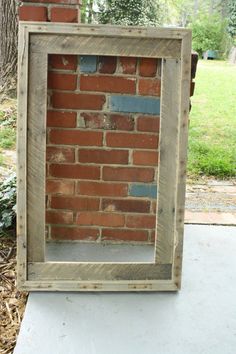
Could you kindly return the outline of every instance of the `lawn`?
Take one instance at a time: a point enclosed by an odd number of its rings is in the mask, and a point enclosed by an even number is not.
[[[222,61],[204,61],[200,60],[198,66],[196,80],[196,87],[194,96],[192,99],[192,110],[190,116],[189,147],[188,168],[189,175],[198,176],[204,175],[213,176],[220,178],[228,178],[236,176],[236,66],[234,66]]]

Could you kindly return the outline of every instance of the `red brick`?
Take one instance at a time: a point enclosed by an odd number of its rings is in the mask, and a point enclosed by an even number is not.
[[[95,129],[119,130],[121,130],[130,131],[134,129],[134,119],[132,115],[126,115],[114,114],[102,113],[84,112],[80,114],[80,115],[83,120],[84,124],[86,128]]]
[[[79,153],[79,161],[83,163],[91,163],[112,164],[128,164],[129,154],[129,152],[125,150],[103,150],[105,149],[99,150],[89,150],[85,149],[87,150],[80,150]]]
[[[77,218],[76,220],[77,224],[82,225],[89,225],[113,227],[119,227],[124,226],[125,220],[125,216],[120,214],[112,214],[100,212],[101,213],[87,212],[77,213]]]
[[[77,56],[75,55],[56,55],[50,54],[49,57],[49,67],[53,69],[70,70],[71,70],[75,71],[77,67]]]
[[[139,228],[144,229],[151,228],[155,228],[156,224],[156,216],[152,215],[127,215],[126,226],[132,228]]]
[[[103,180],[110,181],[117,181],[138,182],[152,182],[154,179],[154,169],[150,168],[140,168],[126,167],[128,168],[122,167],[103,167]]]
[[[137,120],[137,130],[147,132],[152,132],[159,133],[160,119],[158,116],[149,116],[151,117],[143,116],[139,116]]]
[[[49,162],[59,163],[70,162],[74,162],[75,160],[75,152],[74,148],[65,148],[57,147],[47,146],[46,156],[46,160]]]
[[[106,136],[106,142],[107,146],[114,147],[121,147],[138,148],[153,149],[158,147],[158,137],[155,135],[147,134],[143,134],[121,133],[107,133]]]
[[[134,117],[131,115],[127,115],[127,116],[116,114],[114,114],[110,116],[110,117],[112,124],[112,130],[124,130],[129,131],[134,130]]]
[[[80,181],[77,185],[77,191],[80,195],[99,196],[112,196],[123,197],[127,196],[128,190],[128,185],[123,183],[119,184],[120,183],[109,183],[93,182],[91,181],[87,182]]]
[[[84,131],[76,130],[67,130],[53,129],[50,131],[49,138],[51,143],[56,144],[74,145],[85,146],[102,146],[103,133],[101,132]]]
[[[103,199],[102,204],[102,210],[109,212],[119,211],[124,212],[145,213],[149,212],[150,210],[150,201],[146,200],[128,199]]]
[[[48,75],[48,87],[49,89],[68,90],[75,90],[77,86],[77,75],[71,74],[66,74],[51,72],[49,72]]]
[[[72,112],[52,111],[48,111],[47,114],[47,126],[50,127],[59,127],[72,128],[76,127],[76,122],[77,116],[76,112]]]
[[[102,73],[111,74],[115,73],[117,64],[117,59],[116,57],[108,56],[100,56],[99,59],[99,72]]]
[[[85,94],[68,93],[60,92],[54,92],[52,96],[52,103],[53,107],[58,108],[62,108],[75,109],[75,110],[79,109],[98,110],[102,110],[104,104],[106,100],[105,95]]]
[[[97,180],[100,179],[100,167],[94,166],[84,166],[73,164],[61,164],[63,165],[55,164],[51,164],[49,168],[49,172],[51,176],[60,178],[85,179]]]
[[[159,97],[160,95],[161,85],[161,81],[158,79],[140,79],[138,85],[138,91],[140,95],[157,96]]]
[[[73,212],[69,211],[63,211],[47,210],[46,213],[46,223],[55,224],[72,224],[73,222]]]
[[[120,61],[123,74],[134,74],[136,73],[137,59],[132,57],[120,57]]]
[[[102,232],[102,240],[104,241],[108,240],[125,241],[147,241],[148,239],[148,233],[147,231],[139,230],[116,229],[103,229]]]
[[[157,204],[156,200],[155,202],[154,200],[152,203],[152,210],[154,214],[156,214]]]
[[[81,75],[80,80],[80,89],[83,91],[87,91],[121,93],[128,93],[132,94],[136,93],[136,79],[134,78],[128,78],[113,76],[112,78],[109,76],[97,76]]]
[[[68,23],[78,22],[78,13],[77,9],[71,8],[63,8],[53,7],[51,10],[51,21],[54,22],[70,22]]]
[[[46,184],[46,193],[49,194],[55,194],[72,195],[74,192],[74,181],[70,181],[53,179],[54,180],[47,179]]]
[[[143,58],[139,60],[141,61],[140,62],[139,71],[140,76],[147,77],[152,77],[156,76],[157,68],[157,59],[147,58]]]
[[[151,236],[150,242],[151,241],[153,244],[155,242],[156,234],[156,230],[154,231],[152,231],[150,236]]]
[[[57,227],[53,226],[52,228],[51,226],[51,235],[52,239],[59,240],[85,240],[89,241],[96,240],[99,236],[99,230],[94,228],[89,229],[91,228],[71,227]]]
[[[47,7],[39,6],[20,6],[19,9],[19,19],[22,21],[47,21]]]
[[[157,166],[158,162],[158,152],[156,151],[134,151],[133,154],[133,164],[138,165]]]
[[[67,196],[52,196],[51,203],[51,207],[57,209],[67,209],[83,211],[94,211],[98,210],[99,206],[99,199],[95,198],[85,198],[78,196],[69,197]]]

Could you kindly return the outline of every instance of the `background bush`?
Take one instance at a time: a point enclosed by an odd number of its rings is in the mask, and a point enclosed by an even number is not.
[[[0,235],[4,233],[5,231],[10,230],[15,230],[16,228],[16,174],[14,173],[11,175],[6,179],[0,182]]]

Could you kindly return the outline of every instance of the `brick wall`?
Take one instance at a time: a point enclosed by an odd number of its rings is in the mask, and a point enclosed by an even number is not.
[[[53,239],[79,239],[113,241],[135,241],[150,242],[154,240],[156,218],[155,211],[158,154],[160,99],[160,78],[161,64],[160,60],[148,59],[84,56],[68,56],[60,57],[53,55],[49,57],[48,92],[50,99],[50,105],[47,118],[48,134],[47,157],[47,219],[49,236]]]
[[[47,148],[46,209],[47,239],[68,240],[77,240],[153,242],[155,236],[158,151],[161,74],[161,64],[160,60],[114,57],[78,56],[49,55],[48,88],[49,104],[47,118]],[[81,0],[26,0],[21,2],[19,9],[19,20],[30,21],[79,22]],[[196,57],[193,56],[193,64],[192,77],[195,77]],[[194,83],[191,84],[191,95],[194,90]]]
[[[45,21],[56,22],[80,22],[80,13],[79,9],[82,2],[82,0],[26,0],[20,1],[19,12],[19,19],[23,21],[42,21],[47,22]]]

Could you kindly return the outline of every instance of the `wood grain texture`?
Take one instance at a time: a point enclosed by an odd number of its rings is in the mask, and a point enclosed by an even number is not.
[[[84,36],[76,35],[78,36],[60,35],[49,35],[45,37],[45,35],[31,35],[30,42],[30,47],[32,52],[39,53],[70,54],[97,55],[125,56],[140,57],[165,58],[179,58],[181,53],[181,41],[174,39],[163,39],[159,38],[155,39],[151,38],[131,38],[123,37],[119,38],[115,37]]]
[[[27,281],[19,288],[23,291],[76,291],[85,292],[89,291],[98,292],[122,292],[127,291],[125,292],[156,291],[177,291],[178,289],[175,284],[172,280],[160,280],[144,281],[146,280],[138,281],[107,281],[97,282],[81,281],[83,282],[75,281],[57,281]]]
[[[19,58],[19,73],[18,171],[18,287],[23,290],[76,291],[175,291],[180,288],[182,261],[183,231],[186,167],[187,141],[191,57],[191,31],[183,29],[173,29],[107,26],[93,26],[72,24],[34,23],[20,23]],[[47,53],[57,53],[73,54],[120,55],[128,56],[164,57],[163,69],[160,164],[159,176],[158,239],[156,243],[156,264],[146,263],[68,263],[60,262],[44,263],[45,185],[46,116],[47,72]],[[29,33],[30,37],[30,64],[28,68]],[[28,70],[29,72],[29,89],[28,85]],[[26,268],[26,261],[30,262]]]
[[[47,55],[41,54],[30,53],[29,70],[29,90],[28,113],[28,134],[27,138],[28,142],[27,161],[28,161],[27,176],[28,185],[27,190],[28,226],[28,240],[27,244],[29,253],[28,254],[28,261],[44,261],[45,245],[45,178],[46,144],[46,118],[47,96]]]
[[[20,27],[19,32],[18,61],[18,109],[17,132],[17,282],[19,286],[26,281],[27,273],[27,250],[26,252],[27,244],[27,202],[26,198],[27,192],[27,116],[28,78],[28,51],[29,39],[28,32],[24,27]]]
[[[176,234],[175,237],[175,243],[173,252],[174,254],[173,279],[179,290],[181,287],[182,262],[183,252],[183,245],[184,223],[185,204],[186,184],[186,177],[187,173],[186,169],[187,165],[187,155],[188,135],[189,113],[189,103],[190,105],[189,91],[191,76],[191,31],[184,38],[182,42],[181,56],[182,68],[181,75],[180,98],[180,109],[179,130],[179,134],[177,150],[178,154],[177,181],[177,186],[176,207],[177,209],[175,223]]]
[[[128,280],[132,281],[139,280],[151,280],[155,279],[164,280],[170,280],[172,275],[172,264],[165,264],[161,265],[142,263],[95,263],[85,262],[81,263],[55,262],[46,262],[44,263],[29,263],[28,272],[28,279],[33,281],[40,280],[81,281],[107,281]]]
[[[161,115],[160,126],[159,166],[158,175],[158,189],[159,187],[158,200],[157,229],[158,237],[156,241],[156,262],[162,264],[173,262],[173,252],[175,233],[176,198],[177,184],[177,166],[178,168],[177,154],[179,123],[179,112],[180,94],[179,89],[180,85],[181,65],[180,60],[174,59],[164,59],[162,63]]]
[[[23,26],[29,30],[27,31],[34,33],[57,34],[66,34],[74,35],[76,34],[89,36],[90,34],[94,37],[98,36],[115,37],[127,37],[131,38],[135,37],[142,38],[150,38],[173,39],[178,39],[182,40],[190,31],[189,29],[179,28],[147,27],[134,26],[100,25],[89,25],[83,24],[65,23],[61,24],[55,23],[50,23],[34,22],[26,21],[28,22],[21,21],[19,26]]]

